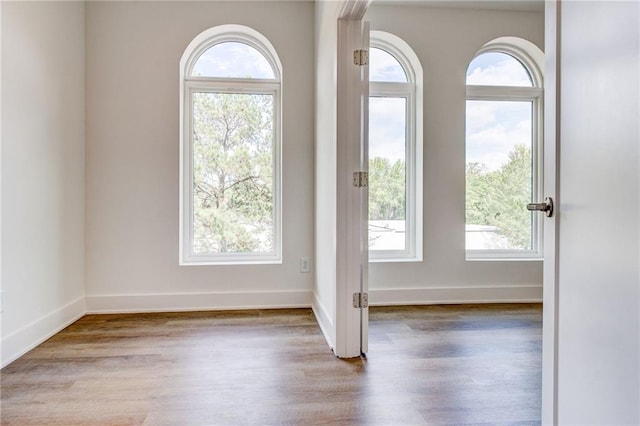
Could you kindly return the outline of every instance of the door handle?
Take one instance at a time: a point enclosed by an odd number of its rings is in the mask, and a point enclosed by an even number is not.
[[[527,210],[532,211],[539,211],[544,212],[547,217],[552,217],[554,209],[552,197],[546,197],[543,203],[533,203],[527,204]]]

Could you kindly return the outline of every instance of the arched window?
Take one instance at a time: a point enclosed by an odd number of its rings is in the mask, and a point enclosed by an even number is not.
[[[542,199],[542,74],[538,61],[543,53],[536,47],[521,39],[510,38],[495,41],[482,48],[469,64],[466,76],[467,91],[466,118],[466,251],[467,259],[498,258],[541,258],[542,237],[541,226],[541,215],[534,215],[526,209],[526,204]]]
[[[422,259],[422,68],[413,50],[401,39],[391,34],[379,31],[371,31],[369,65],[370,94],[369,101],[369,259],[373,261],[409,261]]]
[[[274,48],[264,36],[248,27],[236,25],[223,25],[204,31],[191,42],[184,53],[180,65],[180,79],[181,113],[180,120],[181,156],[180,263],[185,264],[266,263],[281,262],[281,112],[281,90],[282,68]]]

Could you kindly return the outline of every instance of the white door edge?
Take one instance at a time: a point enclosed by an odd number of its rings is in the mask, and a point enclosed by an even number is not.
[[[362,333],[366,331],[365,317],[361,317],[361,310],[353,307],[353,294],[361,292],[361,288],[367,288],[366,283],[362,283],[368,263],[363,262],[362,243],[363,239],[362,228],[363,223],[361,204],[362,189],[353,185],[353,173],[361,171],[362,165],[361,143],[364,133],[362,122],[362,69],[354,63],[354,51],[362,48],[362,21],[353,19],[338,19],[338,32],[337,81],[338,85],[337,104],[337,230],[336,251],[336,338],[334,351],[337,356],[343,358],[359,357],[362,353]]]
[[[558,31],[560,20],[560,1],[553,0],[545,2],[545,34],[544,115],[544,197],[550,196],[554,199],[556,210],[553,217],[544,219],[544,249],[543,284],[543,335],[542,370],[542,425],[557,425],[557,371],[558,337],[558,306],[557,302],[558,252],[557,244],[558,210],[561,195],[557,191],[559,173],[557,160],[559,150],[560,110],[559,106],[560,70],[560,40]]]

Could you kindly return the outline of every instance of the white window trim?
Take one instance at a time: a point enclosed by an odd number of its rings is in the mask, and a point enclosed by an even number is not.
[[[276,51],[267,38],[251,28],[239,25],[222,25],[206,30],[195,37],[185,50],[180,62],[180,154],[179,265],[232,265],[255,264],[282,264],[282,128],[282,66]],[[192,96],[194,92],[267,94],[274,95],[273,158],[273,251],[269,253],[217,253],[197,254],[193,252],[193,203],[192,124],[191,110]],[[224,42],[242,42],[258,50],[267,60],[274,70],[276,79],[215,78],[190,76],[193,67],[202,53],[212,46]]]
[[[490,52],[505,53],[515,58],[525,67],[532,79],[532,87],[508,86],[490,86],[466,85],[466,100],[499,101],[532,101],[532,119],[534,124],[532,130],[532,154],[533,188],[532,195],[534,200],[543,200],[543,144],[543,79],[540,61],[542,53],[534,50],[529,52],[529,43],[524,40],[510,37],[506,37],[489,43],[477,52],[474,58],[482,54]],[[538,214],[533,214],[532,227],[532,250],[465,250],[466,260],[471,261],[543,261],[543,216]]]
[[[406,243],[405,250],[369,250],[369,261],[373,263],[384,262],[413,262],[422,261],[423,257],[423,83],[423,74],[422,67],[416,54],[406,42],[393,34],[381,31],[371,31],[370,38],[370,46],[381,49],[389,53],[399,61],[407,76],[407,82],[379,82],[371,81],[369,97],[395,97],[407,99],[406,118],[407,133],[405,139],[406,147],[405,172],[407,177],[405,198],[406,202],[405,213],[406,213],[405,226]]]

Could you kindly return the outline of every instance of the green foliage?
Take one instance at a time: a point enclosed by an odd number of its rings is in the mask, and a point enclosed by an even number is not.
[[[531,164],[531,150],[523,145],[517,145],[509,155],[509,161],[494,171],[489,171],[481,164],[468,162],[466,170],[466,224],[496,226],[500,234],[506,238],[513,249],[526,249],[531,248],[531,213],[526,210],[526,204],[531,202],[532,175]]]
[[[404,161],[398,160],[392,165],[388,158],[376,157],[369,160],[369,220],[401,220],[405,219],[405,165]]]
[[[273,196],[272,192],[273,168],[272,146],[273,142],[273,99],[272,95],[213,93],[193,93],[193,170],[194,252],[199,253],[259,252],[267,252],[272,249],[273,231]]]

